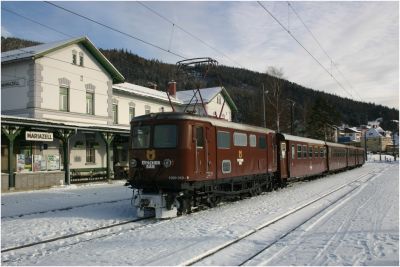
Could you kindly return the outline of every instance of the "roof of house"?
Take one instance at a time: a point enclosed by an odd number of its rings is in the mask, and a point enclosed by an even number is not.
[[[345,133],[360,133],[362,132],[353,127],[352,128],[346,127],[344,130]]]
[[[204,103],[208,103],[212,101],[219,93],[221,93],[227,102],[231,109],[231,110],[235,111],[239,110],[235,104],[224,87],[220,86],[218,87],[204,88],[200,89],[201,94],[201,98],[202,98]],[[193,103],[197,102],[195,100],[197,96],[198,102],[199,103],[201,103],[200,97],[197,93],[194,99],[193,97],[196,91],[197,90],[195,90],[187,90],[183,91],[178,91],[176,94],[176,98],[183,102],[185,104],[189,104],[192,99],[192,103]]]
[[[116,84],[113,85],[113,89],[117,89],[117,90],[136,95],[146,97],[152,98],[158,100],[170,102],[166,93],[166,92],[153,89],[145,87],[130,83],[124,82],[126,83]],[[182,101],[173,97],[170,98],[172,103],[182,104]]]
[[[68,46],[74,44],[80,44],[84,46],[94,57],[106,70],[111,76],[113,80],[113,83],[122,83],[125,79],[123,76],[108,60],[95,46],[86,36],[83,36],[55,42],[38,45],[4,52],[1,53],[2,64],[17,61],[31,59],[35,59],[47,56],[50,53],[57,50]]]

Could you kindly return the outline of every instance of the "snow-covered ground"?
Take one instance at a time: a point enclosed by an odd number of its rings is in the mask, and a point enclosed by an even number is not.
[[[227,203],[214,208],[169,220],[152,220],[137,222],[76,236],[71,238],[2,253],[2,265],[179,265],[187,263],[198,256],[230,242],[243,234],[253,231],[261,225],[316,199],[333,190],[338,189],[335,193],[284,219],[272,224],[230,247],[197,263],[201,265],[239,265],[250,256],[259,253],[245,264],[252,265],[399,265],[399,162],[375,162],[372,158],[363,167],[311,181],[294,183],[284,189],[237,202]],[[17,246],[79,232],[115,223],[135,219],[137,213],[130,205],[131,190],[121,184],[66,187],[37,191],[2,194],[1,246],[3,250]]]

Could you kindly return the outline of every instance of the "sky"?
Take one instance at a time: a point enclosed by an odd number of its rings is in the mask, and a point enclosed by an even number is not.
[[[297,1],[261,2],[262,6],[256,1],[234,2],[229,1],[197,2],[142,2],[145,6],[137,2],[129,1],[114,2],[92,1],[53,2],[58,5],[135,37],[131,37],[111,30],[72,14],[47,3],[32,1],[25,2],[1,1],[1,34],[6,37],[15,37],[43,42],[51,42],[85,35],[99,48],[107,49],[116,48],[123,48],[147,59],[155,59],[174,64],[183,58],[206,57],[214,58],[221,64],[265,73],[269,66],[282,69],[286,79],[309,88],[364,102],[370,102],[399,109],[399,1],[383,2],[326,2],[303,2]],[[149,10],[146,6],[157,12],[160,16]],[[43,27],[32,20],[52,28]]]

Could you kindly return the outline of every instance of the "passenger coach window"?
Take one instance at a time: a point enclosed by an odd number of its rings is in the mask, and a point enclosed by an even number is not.
[[[307,158],[307,146],[305,145],[303,145],[303,158]]]
[[[243,146],[241,147],[247,146],[247,134],[243,133],[234,132],[234,145],[237,146]]]
[[[175,125],[156,125],[154,129],[154,141],[153,139],[154,148],[175,148],[177,144],[177,126]]]
[[[230,134],[229,132],[219,131],[217,133],[217,142],[218,148],[227,149],[231,148],[230,147]]]
[[[292,145],[291,148],[291,158],[294,159],[295,157],[295,145]]]
[[[320,156],[322,159],[324,155],[324,151],[323,148],[320,148]]]
[[[148,148],[150,144],[150,126],[135,126],[137,127],[133,127],[132,136],[132,144],[133,148],[141,149],[142,148]]]
[[[259,139],[259,148],[264,149],[267,147],[266,138],[265,136],[260,136]]]
[[[300,159],[301,159],[302,155],[302,146],[301,145],[297,145],[297,158]]]
[[[311,146],[309,146],[309,158],[312,158],[313,154],[313,147]]]

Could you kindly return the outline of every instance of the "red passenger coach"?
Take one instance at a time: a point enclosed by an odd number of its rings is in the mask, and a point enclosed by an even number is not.
[[[348,146],[340,144],[328,142],[326,142],[326,145],[328,149],[328,168],[330,172],[334,172],[337,171],[342,170],[348,167],[347,156],[348,158]]]
[[[279,169],[281,177],[287,178],[287,179],[313,176],[325,173],[327,171],[325,142],[323,141],[307,138],[284,134],[277,134],[279,146]]]

